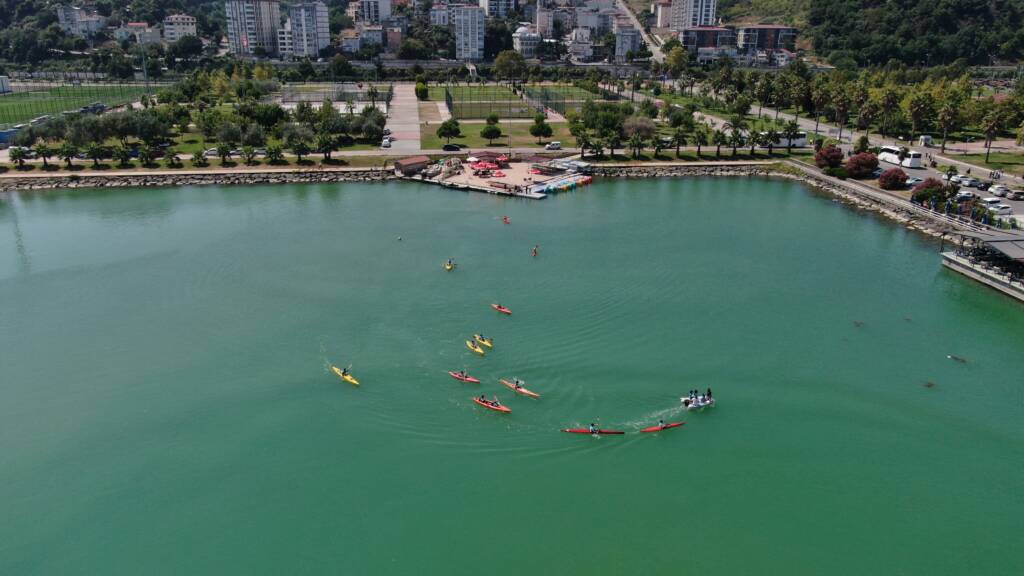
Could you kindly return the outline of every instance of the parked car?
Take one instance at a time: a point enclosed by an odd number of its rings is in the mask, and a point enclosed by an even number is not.
[[[383,148],[389,148],[391,147],[391,143],[390,140],[386,139],[382,141],[381,146]]]
[[[998,204],[990,209],[997,215],[1001,216],[1013,214],[1013,210],[1011,206],[1003,204]]]
[[[218,152],[216,148],[211,148],[206,150],[205,150],[203,154],[204,156],[209,158],[213,158],[218,156]]]
[[[1007,193],[1007,198],[1014,200],[1024,200],[1024,190],[1015,190]]]
[[[981,200],[982,204],[990,208],[994,207],[1001,204],[1001,199],[996,197],[986,197]]]
[[[448,143],[450,144],[445,144],[442,148],[443,151],[454,152],[460,151],[461,149],[459,145]]]
[[[388,128],[384,128],[382,133],[384,134],[382,135],[391,135],[391,130]]]
[[[959,182],[962,186],[978,188],[981,183],[978,179],[968,176],[961,176],[959,179]]]
[[[875,179],[879,178],[882,174],[883,174],[884,170],[880,168],[878,168],[872,172],[872,177]]]
[[[550,141],[545,147],[546,150],[561,150],[562,146],[560,141]]]
[[[905,182],[905,186],[911,187],[921,183],[924,181],[922,178],[916,177],[909,177]]]
[[[987,190],[994,195],[1000,197],[1006,197],[1010,191],[1010,189],[1004,185],[998,184],[994,184]]]
[[[972,200],[976,197],[976,194],[970,191],[962,190],[957,193],[955,197],[955,201],[962,202]]]

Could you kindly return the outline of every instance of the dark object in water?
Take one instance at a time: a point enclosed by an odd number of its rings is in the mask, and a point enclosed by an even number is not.
[[[928,388],[930,389],[935,387],[935,383],[931,381],[928,381],[922,385],[923,387]]]
[[[947,355],[947,359],[948,358],[960,363],[967,363],[967,359],[956,355]]]
[[[904,317],[904,319],[905,321],[910,322],[912,321],[912,318],[908,316]]]
[[[864,323],[863,321],[856,320],[855,319],[854,324],[856,327],[861,327],[865,324]]]

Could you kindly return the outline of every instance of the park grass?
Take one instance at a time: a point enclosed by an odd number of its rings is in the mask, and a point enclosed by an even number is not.
[[[43,115],[54,115],[67,111],[76,110],[91,103],[99,102],[111,107],[119,106],[136,100],[147,92],[145,86],[133,85],[104,85],[58,86],[22,92],[14,92],[0,95],[0,125],[23,123]]]
[[[984,153],[950,155],[951,157],[961,161],[981,166],[993,170],[1024,176],[1024,153],[1018,152],[991,152],[989,156],[989,162],[984,161],[986,156]]]
[[[470,85],[434,85],[428,87],[428,96],[431,101],[445,101],[445,89],[450,90],[454,102],[464,102],[468,101],[481,102],[500,100],[520,100],[519,96],[512,91],[507,85]]]
[[[536,147],[541,150],[544,144],[553,140],[562,142],[564,149],[572,146],[574,142],[567,123],[550,123],[554,133],[551,138],[542,140],[542,144],[537,144],[537,139],[529,134],[530,123],[500,123],[499,126],[503,133],[502,137],[494,140],[492,145],[488,145],[488,140],[480,137],[479,132],[486,124],[461,124],[463,136],[452,139],[451,143],[464,147],[501,149],[509,147],[509,132],[512,137],[511,146],[516,148],[529,147]],[[421,129],[421,148],[428,150],[437,150],[447,143],[446,139],[437,137],[436,132],[437,126],[422,124]]]

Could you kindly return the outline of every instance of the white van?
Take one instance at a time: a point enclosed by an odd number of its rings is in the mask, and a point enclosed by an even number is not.
[[[550,141],[545,147],[546,150],[560,150],[562,149],[562,145],[560,141]]]

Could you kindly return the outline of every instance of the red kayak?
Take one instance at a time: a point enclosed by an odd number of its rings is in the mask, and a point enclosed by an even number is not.
[[[467,374],[463,376],[456,372],[448,371],[448,374],[452,377],[463,382],[470,383],[480,383],[480,380]]]
[[[652,426],[641,430],[640,432],[644,433],[648,433],[657,432],[664,430],[682,426],[686,422],[672,422],[674,423],[669,423],[662,426]]]
[[[490,305],[496,310],[502,313],[507,315],[511,315],[512,314],[511,310],[498,304],[494,304]]]
[[[500,404],[493,404],[488,401],[481,401],[479,397],[474,397],[473,400],[477,404],[492,410],[503,413],[510,413],[512,410],[509,408]]]
[[[592,433],[589,429],[581,429],[565,429],[561,431],[568,433],[583,434],[591,434],[614,435],[621,435],[626,433],[624,431],[610,430],[600,429]]]

